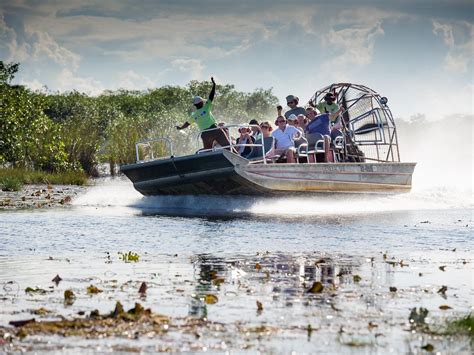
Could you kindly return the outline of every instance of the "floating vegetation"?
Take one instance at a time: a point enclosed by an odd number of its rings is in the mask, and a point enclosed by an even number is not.
[[[61,280],[62,282],[62,278],[57,274],[52,280],[52,282],[56,284],[56,286],[58,286],[60,282]]]
[[[471,313],[469,315],[456,319],[447,320],[443,330],[442,328],[437,334],[444,335],[466,335],[470,337],[472,342],[474,342],[474,318]]]
[[[34,294],[39,294],[43,295],[48,293],[48,291],[40,288],[39,287],[31,288],[33,287],[28,287],[25,289],[25,293]]]
[[[417,309],[416,307],[412,308],[409,317],[409,322],[411,326],[411,329],[415,330],[422,330],[427,329],[427,325],[425,321],[427,316],[429,312],[426,308],[421,307]]]
[[[152,313],[150,309],[145,309],[138,303],[128,311],[124,311],[123,306],[117,301],[114,311],[107,315],[100,315],[97,310],[91,312],[87,318],[53,321],[44,321],[38,322],[33,319],[22,321],[18,321],[13,325],[17,327],[21,327],[17,335],[22,338],[28,336],[38,334],[51,334],[65,336],[100,337],[100,336],[121,335],[130,330],[136,331],[138,322],[142,326],[148,326],[147,331],[152,331],[159,333],[163,331],[162,325],[169,322],[169,318],[162,315]]]
[[[74,302],[76,298],[76,297],[73,291],[69,289],[64,291],[64,300],[65,304],[70,305],[72,305]]]
[[[218,302],[218,297],[212,294],[207,294],[209,295],[205,295],[204,300],[206,304],[214,304]]]
[[[130,251],[127,253],[123,253],[119,252],[119,259],[125,262],[138,262],[140,258],[139,254]]]
[[[314,294],[321,293],[323,291],[324,287],[321,282],[317,281],[319,282],[314,282],[311,288],[306,292]]]
[[[92,295],[93,294],[97,294],[103,292],[102,290],[97,287],[93,285],[91,285],[87,287],[87,293]]]
[[[448,304],[435,303],[447,292],[448,286],[426,286],[416,289],[406,286],[401,293],[395,278],[373,278],[382,272],[411,274],[417,281],[420,264],[411,259],[414,269],[400,271],[400,261],[395,261],[397,268],[388,267],[382,257],[356,259],[343,256],[328,257],[311,254],[296,257],[282,254],[263,253],[258,255],[224,257],[205,254],[190,258],[161,255],[133,267],[126,267],[121,263],[108,264],[102,275],[94,273],[78,276],[68,275],[67,283],[70,288],[65,291],[51,285],[47,297],[29,297],[22,293],[5,292],[5,300],[22,297],[30,304],[25,308],[31,315],[11,321],[9,328],[0,327],[0,336],[9,332],[12,343],[26,351],[31,342],[41,342],[45,349],[52,349],[53,344],[59,344],[57,336],[76,336],[67,340],[68,345],[85,339],[93,346],[102,346],[106,337],[107,350],[119,352],[123,350],[123,339],[137,339],[136,351],[196,352],[257,351],[269,353],[282,351],[281,345],[288,341],[298,341],[300,352],[346,352],[354,348],[374,347],[382,352],[397,344],[388,334],[394,329],[403,335],[413,352],[429,349],[428,344],[433,346],[433,352],[442,352],[447,349],[441,342],[452,336],[462,340],[463,347],[472,335],[472,318],[455,319],[445,324],[445,316],[458,313],[459,297]],[[420,297],[430,301],[430,308],[412,307],[409,313],[409,328],[405,326],[408,312],[395,310],[385,306],[400,299],[418,301]],[[142,302],[146,301],[167,315],[155,313]],[[56,256],[50,266],[53,271],[58,266],[53,264],[67,261]],[[125,261],[136,253],[128,252],[123,254]],[[40,291],[41,287],[34,287],[27,295]],[[103,257],[97,267],[103,271]],[[5,283],[3,289],[10,290],[12,285]],[[118,295],[128,302],[115,301]],[[326,339],[323,345],[315,339]],[[63,293],[65,308],[60,301]],[[354,287],[354,282],[363,282]],[[101,293],[102,297],[92,296]]]
[[[142,295],[142,296],[146,294],[147,288],[148,288],[146,283],[144,282],[142,282],[138,291],[138,293]]]

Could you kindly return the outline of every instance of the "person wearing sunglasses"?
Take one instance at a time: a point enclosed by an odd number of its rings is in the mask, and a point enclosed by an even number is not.
[[[330,114],[331,123],[330,121],[331,135],[332,139],[339,135],[342,135],[342,132],[340,130],[342,127],[341,117],[340,115],[343,111],[343,107],[336,103],[337,98],[335,94],[329,91],[323,98],[316,106],[319,112],[326,113]]]
[[[216,142],[223,147],[228,147],[230,143],[226,135],[221,128],[219,130],[211,110],[216,89],[216,84],[212,76],[211,78],[212,86],[207,102],[201,96],[194,96],[193,103],[196,109],[191,115],[191,119],[187,121],[181,126],[177,125],[176,128],[178,130],[185,129],[193,123],[196,123],[201,132],[201,137],[204,149],[212,149],[214,142]]]
[[[296,116],[300,114],[305,114],[305,109],[302,107],[298,106],[299,101],[298,97],[297,97],[293,95],[287,95],[286,100],[287,104],[290,109],[284,113],[286,119],[288,119],[292,114]]]
[[[282,116],[278,116],[275,123],[279,127],[274,131],[273,131],[272,135],[276,140],[276,148],[275,153],[283,157],[286,156],[288,163],[295,163],[295,151],[296,153],[295,145],[295,141],[302,137],[302,133],[298,129],[293,126],[287,124],[286,118]]]
[[[258,138],[255,142],[255,146],[251,153],[245,157],[250,160],[258,159],[262,159],[262,149],[260,145],[262,144],[262,138],[263,140],[263,144],[266,158],[270,158],[274,156],[275,140],[272,136],[272,131],[273,129],[269,121],[264,121],[260,123],[260,127],[261,133]]]
[[[247,126],[241,126],[243,127],[239,127],[238,132],[239,132],[239,136],[236,141],[237,145],[241,144],[237,148],[237,152],[242,156],[246,156],[250,154],[252,149],[252,145],[255,143],[255,139],[252,137],[251,133],[251,129]]]

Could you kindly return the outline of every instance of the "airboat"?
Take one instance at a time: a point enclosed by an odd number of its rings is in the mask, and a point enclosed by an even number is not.
[[[226,147],[216,147],[206,150],[199,150],[193,154],[178,156],[173,155],[173,144],[169,138],[160,138],[141,141],[136,143],[136,163],[121,166],[121,170],[133,183],[135,189],[144,195],[258,195],[262,196],[307,194],[324,192],[329,193],[385,193],[406,192],[411,189],[412,177],[416,163],[401,162],[395,121],[387,104],[388,100],[366,86],[349,83],[336,83],[318,90],[306,104],[314,107],[329,93],[336,95],[336,102],[343,107],[341,120],[343,135],[334,141],[330,148],[333,158],[331,162],[324,160],[327,142],[320,140],[311,150],[303,144],[298,149],[296,163],[282,163],[274,158],[268,158],[264,144],[252,144],[252,149],[259,149],[262,156],[257,159],[247,159],[236,153],[237,144],[233,143]],[[167,147],[155,155],[153,146],[157,144]],[[228,132],[241,125],[229,125],[221,128]],[[309,154],[314,154],[314,163],[308,159]]]

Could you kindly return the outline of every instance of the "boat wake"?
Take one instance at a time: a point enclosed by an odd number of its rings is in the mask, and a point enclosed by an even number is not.
[[[320,216],[364,214],[419,210],[473,209],[472,190],[451,186],[443,186],[415,187],[412,192],[394,195],[360,194],[317,194],[306,197],[291,197],[269,198],[241,196],[162,196],[144,197],[134,190],[132,185],[129,181],[122,179],[108,179],[100,182],[74,201],[74,206],[107,209],[112,213],[127,213],[149,215],[157,214],[183,216],[253,216]]]

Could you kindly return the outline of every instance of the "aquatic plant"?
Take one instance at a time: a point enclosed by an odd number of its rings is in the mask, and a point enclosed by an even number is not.
[[[7,176],[2,176],[4,177],[0,177],[0,189],[3,191],[19,191],[23,186],[23,182],[19,179],[15,177]]]
[[[128,253],[124,252],[126,253],[119,252],[119,259],[125,262],[138,262],[140,257],[139,254],[129,251]]]

